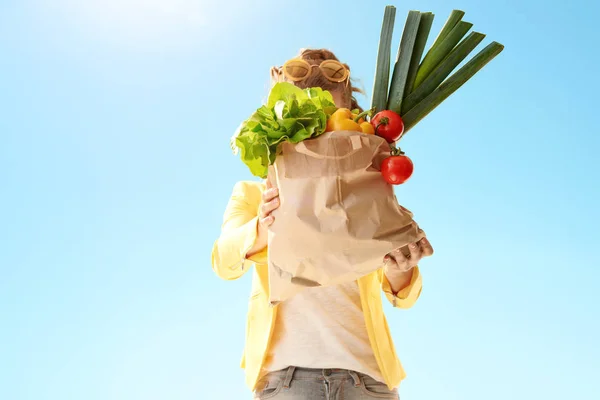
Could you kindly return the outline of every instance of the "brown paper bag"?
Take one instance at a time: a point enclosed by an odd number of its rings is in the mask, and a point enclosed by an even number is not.
[[[384,256],[393,250],[421,239],[424,235],[414,221],[412,213],[398,204],[391,185],[382,178],[380,170],[381,161],[390,155],[390,148],[384,139],[374,135],[367,135],[357,132],[335,131],[295,144],[285,142],[281,145],[274,165],[270,167],[268,179],[279,190],[281,205],[274,213],[275,221],[269,230],[268,258],[270,293],[270,301],[272,305],[285,300],[307,287],[332,285],[353,281],[382,267]]]

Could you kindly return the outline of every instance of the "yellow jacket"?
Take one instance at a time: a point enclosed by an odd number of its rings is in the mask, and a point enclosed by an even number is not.
[[[266,249],[248,259],[244,258],[247,252],[253,246],[257,233],[257,216],[264,185],[258,182],[245,181],[236,184],[225,212],[221,235],[214,245],[212,252],[212,268],[219,277],[226,280],[235,280],[248,271],[251,265],[255,264],[246,328],[246,344],[241,364],[245,372],[247,385],[252,391],[263,373],[263,364],[270,345],[278,306],[271,307],[268,303],[269,292],[267,258]],[[411,307],[420,295],[422,282],[419,270],[415,269],[410,285],[395,296],[381,268],[358,280],[361,302],[370,341],[379,367],[386,383],[390,389],[397,387],[406,375],[397,356],[384,313],[381,295],[381,290],[394,307],[406,309]]]

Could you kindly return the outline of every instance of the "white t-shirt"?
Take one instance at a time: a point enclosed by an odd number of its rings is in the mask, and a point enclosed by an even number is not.
[[[266,359],[265,368],[269,372],[283,369],[290,366],[321,369],[330,368],[348,369],[366,374],[379,381],[384,381],[377,363],[369,340],[361,304],[358,285],[355,281],[350,283],[327,287],[308,288],[278,305],[277,316],[271,345]]]

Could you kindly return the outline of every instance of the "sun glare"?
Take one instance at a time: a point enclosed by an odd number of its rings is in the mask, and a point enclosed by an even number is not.
[[[47,7],[59,12],[68,23],[75,25],[86,33],[95,36],[100,39],[116,40],[124,44],[128,43],[137,45],[148,44],[154,45],[182,40],[191,36],[197,36],[209,23],[210,4],[206,1],[200,0],[57,0],[53,1],[45,1]]]

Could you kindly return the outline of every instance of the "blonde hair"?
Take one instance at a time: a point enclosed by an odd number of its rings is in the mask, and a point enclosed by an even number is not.
[[[320,87],[325,90],[332,92],[342,92],[351,105],[351,109],[357,109],[363,111],[353,93],[360,93],[364,94],[363,90],[354,86],[350,77],[347,81],[339,83],[332,82],[327,79],[321,74],[319,69],[316,69],[319,73],[312,73],[304,80],[297,82],[291,82],[303,89],[311,87]],[[313,65],[317,65],[326,60],[331,60],[340,61],[332,52],[326,49],[301,49],[297,57],[302,59]],[[285,77],[282,72],[280,67],[271,67],[271,78],[272,84],[279,82],[285,81]],[[349,71],[351,70],[347,64],[343,64]]]

